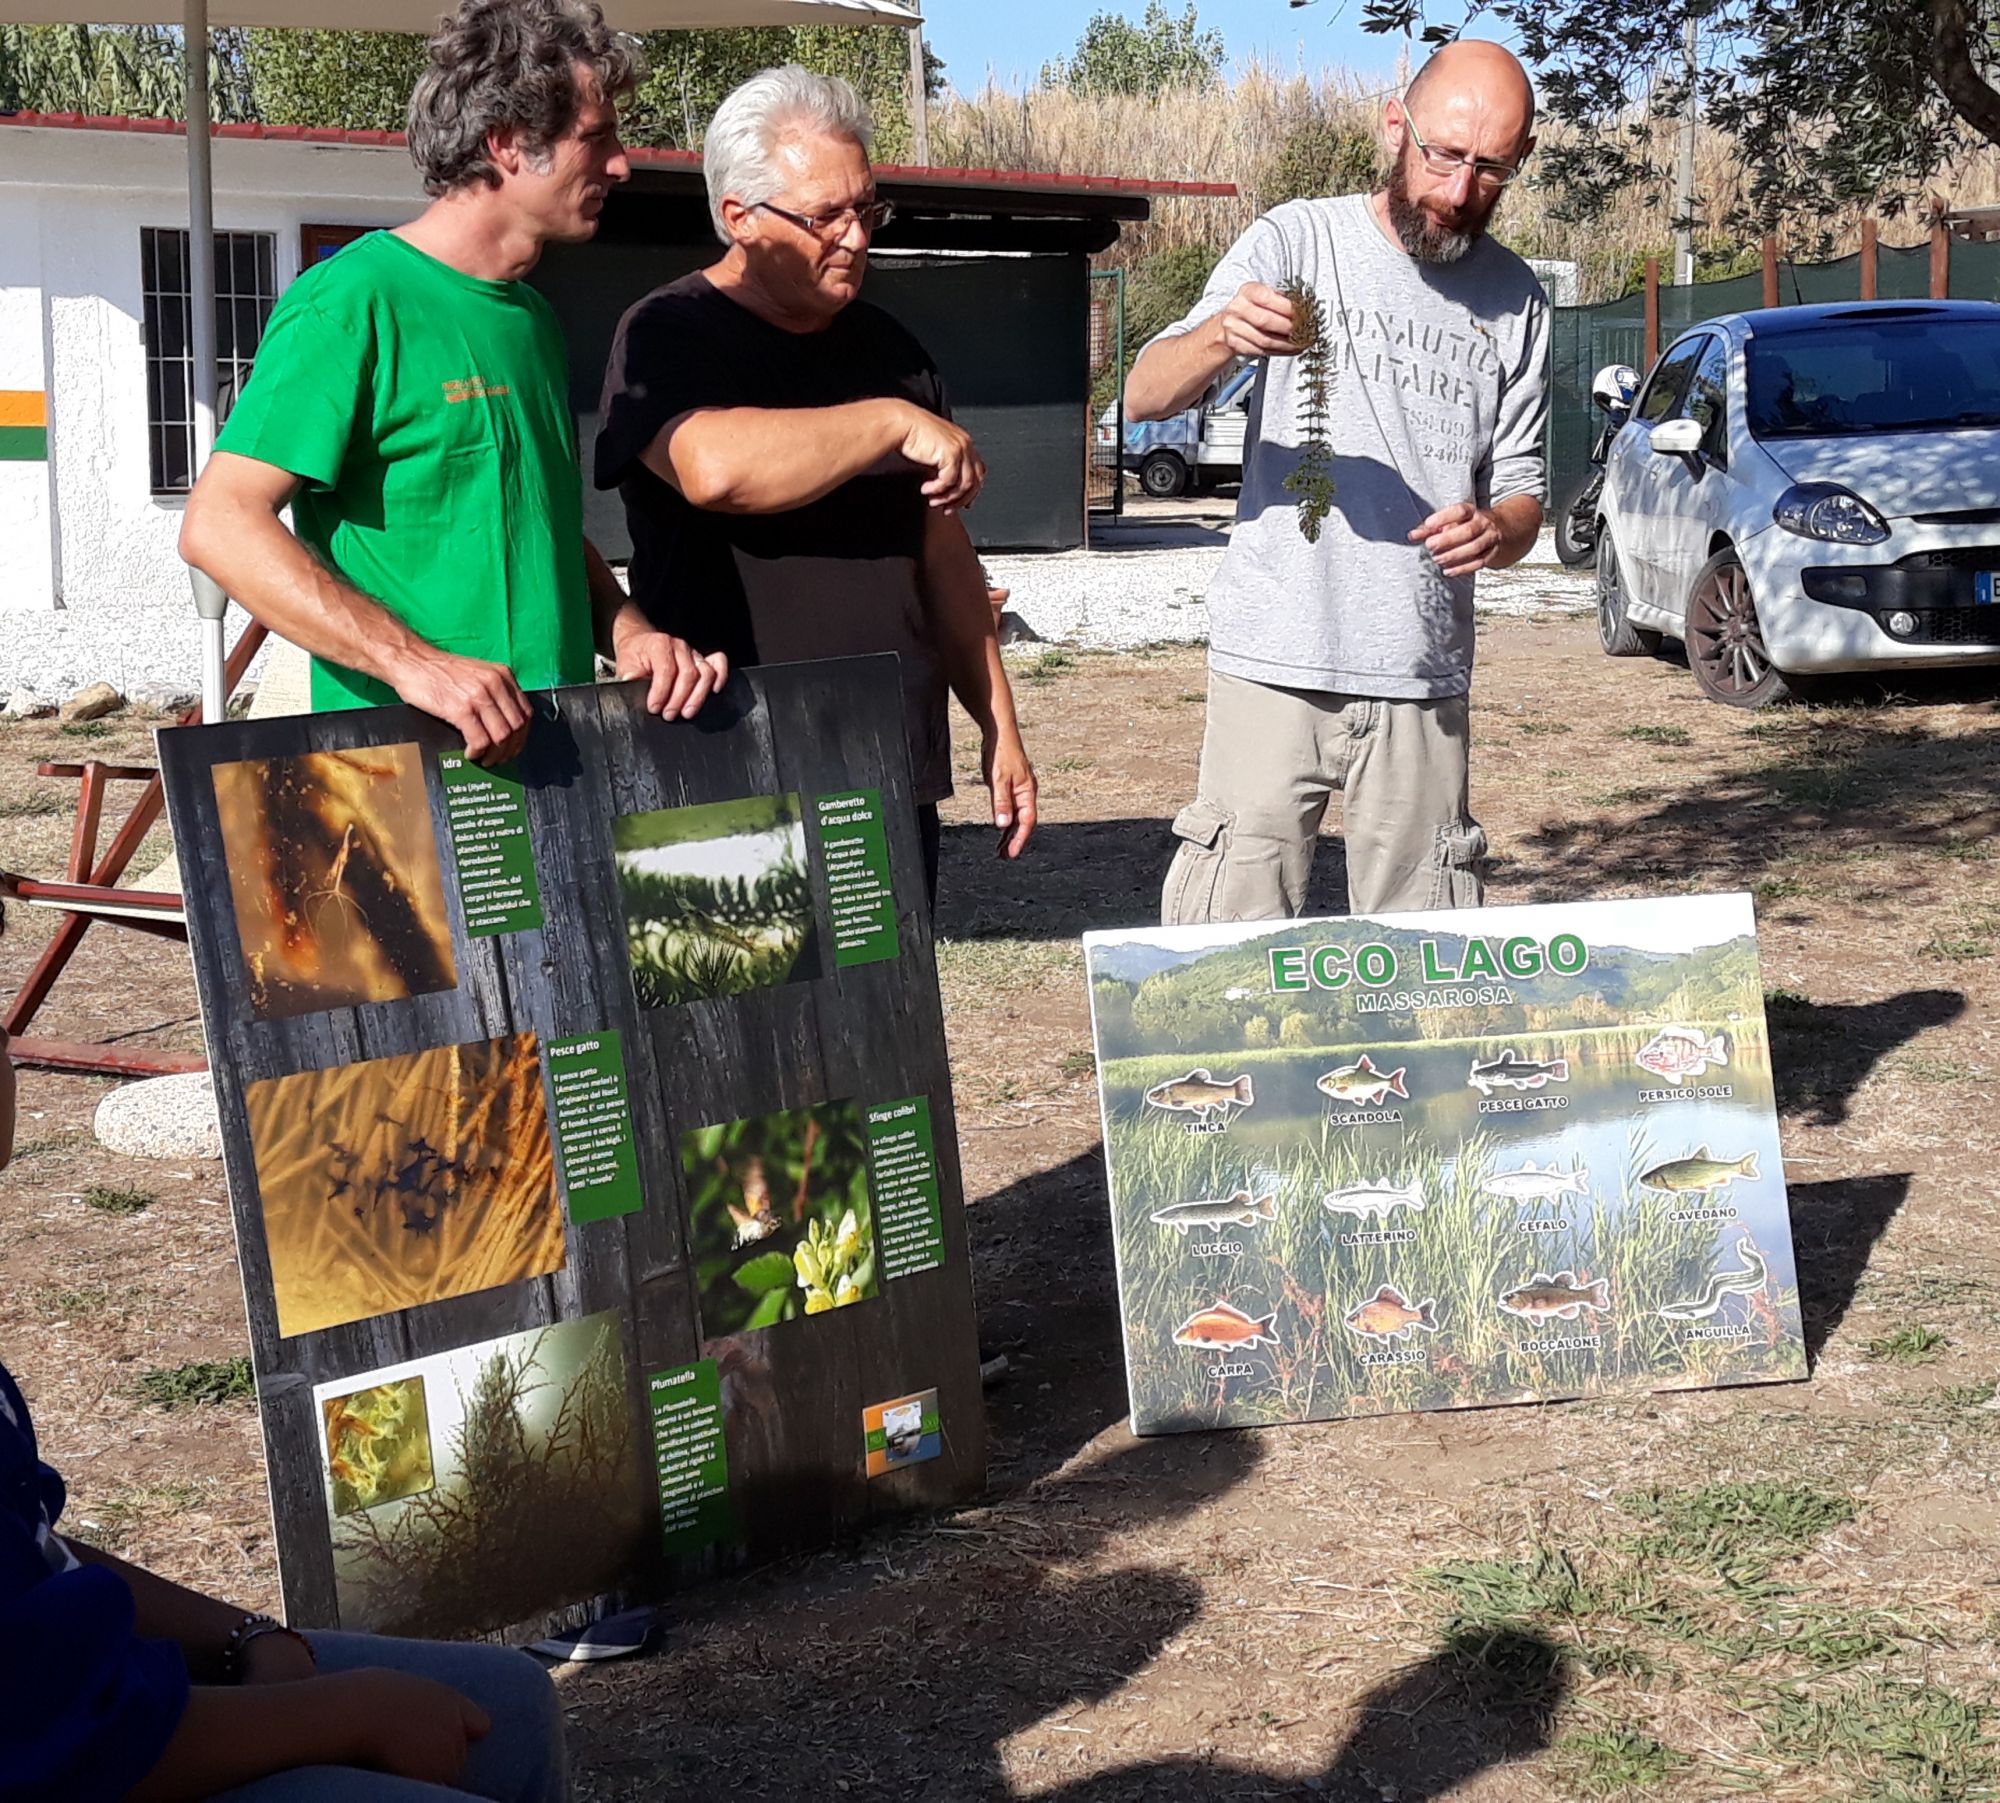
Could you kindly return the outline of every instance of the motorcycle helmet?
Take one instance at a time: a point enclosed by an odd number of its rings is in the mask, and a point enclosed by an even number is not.
[[[1592,384],[1592,398],[1595,404],[1607,412],[1629,408],[1639,384],[1639,373],[1629,365],[1619,364],[1607,366],[1598,372]]]

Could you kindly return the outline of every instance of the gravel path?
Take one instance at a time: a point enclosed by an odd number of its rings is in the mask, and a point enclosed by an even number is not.
[[[1208,632],[1205,592],[1221,559],[1228,523],[1226,518],[1194,524],[1179,532],[1147,531],[1129,548],[1120,540],[1128,531],[1122,524],[1098,535],[1098,548],[1055,554],[990,555],[984,560],[993,582],[1012,591],[1007,606],[1043,639],[1089,649],[1122,650],[1151,644],[1204,642]],[[1515,615],[1588,613],[1595,604],[1592,574],[1561,567],[1546,532],[1529,558],[1512,569],[1480,577],[1475,604],[1478,613]]]

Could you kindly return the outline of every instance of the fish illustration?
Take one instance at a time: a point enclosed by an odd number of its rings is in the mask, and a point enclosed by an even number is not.
[[[1373,1296],[1359,1305],[1345,1317],[1345,1325],[1357,1335],[1386,1343],[1415,1329],[1433,1333],[1438,1331],[1435,1297],[1414,1304],[1393,1286],[1384,1283]]]
[[[1753,1179],[1759,1176],[1757,1152],[1752,1151],[1735,1160],[1718,1160],[1711,1156],[1708,1146],[1704,1143],[1690,1156],[1665,1162],[1641,1174],[1639,1181],[1644,1187],[1663,1193],[1708,1192],[1721,1189],[1739,1177]]]
[[[1407,1066],[1386,1074],[1377,1070],[1365,1052],[1356,1064],[1336,1069],[1317,1079],[1316,1087],[1330,1098],[1354,1106],[1378,1106],[1391,1094],[1407,1099],[1409,1094],[1403,1082]]]
[[[1183,1237],[1192,1229],[1218,1229],[1225,1226],[1256,1227],[1275,1219],[1275,1193],[1253,1199],[1247,1188],[1222,1199],[1192,1201],[1170,1205],[1154,1212],[1149,1217],[1152,1222],[1177,1229]]]
[[[1580,1167],[1573,1172],[1560,1170],[1552,1157],[1549,1166],[1541,1169],[1531,1159],[1518,1170],[1492,1173],[1484,1179],[1482,1186],[1489,1193],[1518,1202],[1560,1202],[1570,1195],[1582,1200],[1588,1196],[1588,1171]]]
[[[758,1243],[777,1231],[779,1223],[773,1209],[769,1186],[760,1157],[753,1155],[746,1162],[740,1185],[746,1206],[740,1209],[733,1203],[724,1203],[734,1225],[732,1250],[739,1250]]]
[[[1540,1325],[1555,1319],[1575,1321],[1586,1307],[1598,1313],[1610,1309],[1609,1278],[1601,1278],[1580,1286],[1576,1273],[1565,1269],[1552,1275],[1536,1271],[1529,1282],[1501,1296],[1496,1303],[1500,1310]]]
[[[1509,1046],[1496,1059],[1483,1063],[1475,1059],[1470,1066],[1468,1084],[1489,1096],[1495,1088],[1538,1089],[1548,1082],[1566,1082],[1569,1077],[1569,1064],[1565,1057],[1543,1062],[1524,1060]]]
[[[1769,1269],[1764,1256],[1746,1239],[1738,1243],[1737,1253],[1742,1262],[1742,1269],[1714,1274],[1695,1298],[1662,1306],[1658,1312],[1665,1319],[1693,1321],[1713,1316],[1730,1295],[1751,1295],[1762,1291],[1768,1283]]]
[[[1397,1208],[1406,1207],[1415,1212],[1422,1212],[1428,1205],[1420,1180],[1413,1179],[1408,1185],[1398,1188],[1386,1177],[1372,1183],[1351,1185],[1328,1193],[1323,1199],[1323,1206],[1331,1212],[1350,1215],[1358,1219],[1370,1216],[1385,1219]]]
[[[1649,1042],[1634,1054],[1634,1062],[1650,1073],[1679,1085],[1703,1075],[1711,1066],[1724,1067],[1728,1065],[1728,1044],[1721,1032],[1705,1037],[1698,1029],[1669,1024],[1661,1028]]]
[[[1260,1318],[1253,1318],[1225,1302],[1218,1302],[1190,1316],[1172,1335],[1176,1344],[1196,1348],[1230,1351],[1279,1343],[1274,1331],[1275,1311]]]
[[[1206,1068],[1196,1068],[1184,1077],[1159,1084],[1145,1092],[1145,1103],[1167,1112],[1193,1112],[1206,1121],[1214,1112],[1226,1113],[1232,1107],[1249,1108],[1254,1102],[1252,1079],[1247,1074],[1227,1082],[1214,1080]]]

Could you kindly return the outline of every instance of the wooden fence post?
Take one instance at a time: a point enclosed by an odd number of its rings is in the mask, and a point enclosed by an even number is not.
[[[1943,218],[1939,217],[1934,220],[1931,234],[1929,295],[1932,300],[1948,299],[1950,291],[1950,237],[1948,228]]]
[[[1763,237],[1761,245],[1762,261],[1762,305],[1766,308],[1776,308],[1779,304],[1778,267],[1778,248],[1776,236],[1767,234]]]
[[[1644,262],[1644,352],[1645,366],[1649,369],[1659,356],[1661,346],[1660,309],[1660,259],[1650,255]]]
[[[1860,298],[1865,301],[1878,299],[1878,238],[1879,232],[1878,221],[1872,216],[1862,220],[1859,269],[1860,285]]]

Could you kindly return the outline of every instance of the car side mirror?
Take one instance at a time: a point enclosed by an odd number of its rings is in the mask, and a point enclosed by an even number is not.
[[[1700,450],[1705,434],[1701,423],[1692,419],[1676,419],[1655,426],[1650,433],[1650,447],[1655,453],[1684,458],[1695,456]]]

